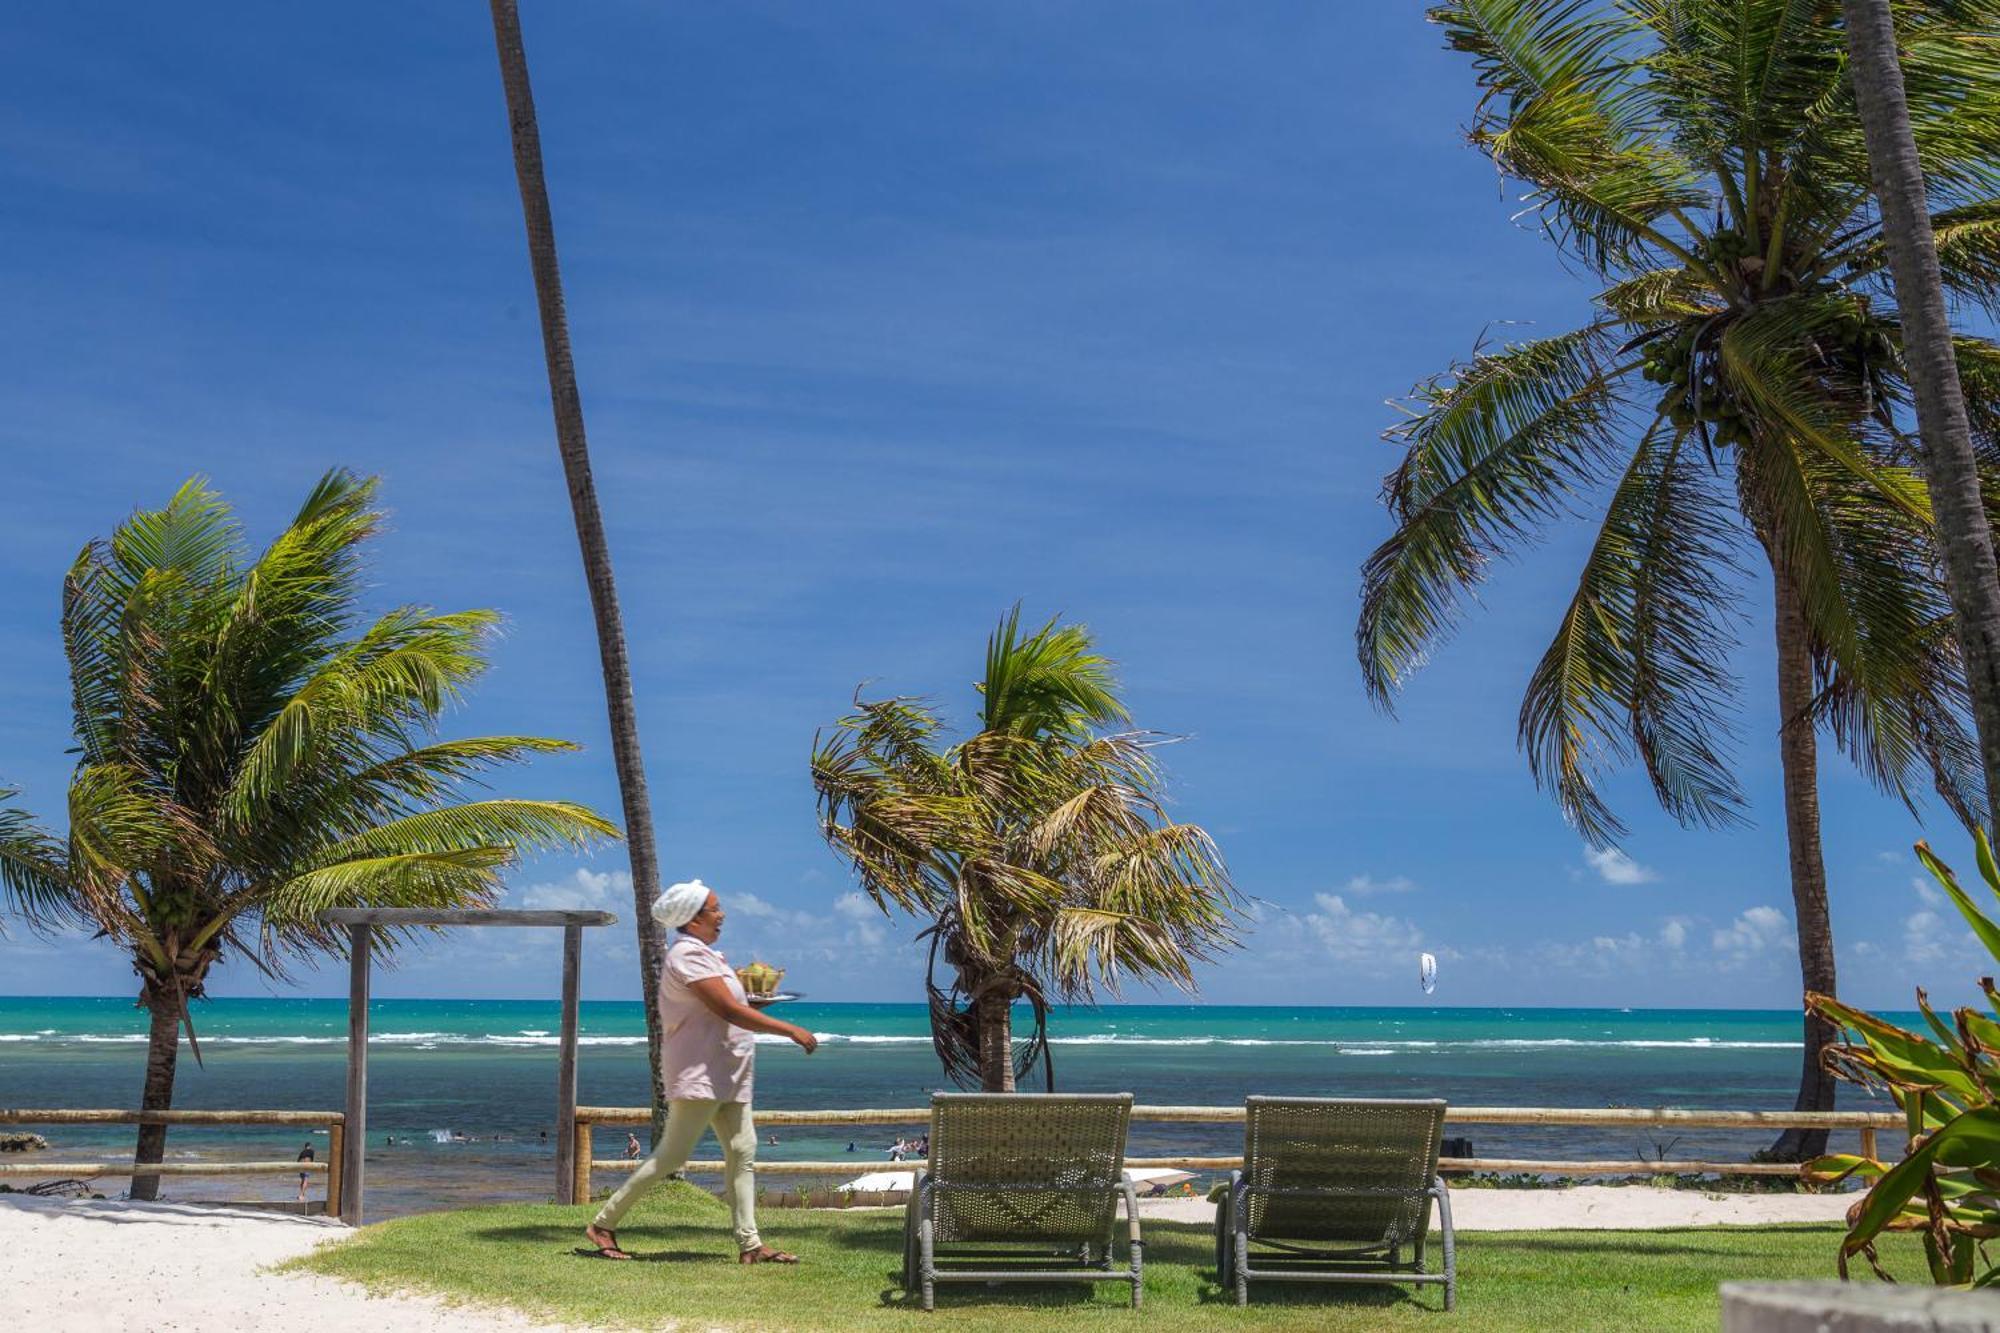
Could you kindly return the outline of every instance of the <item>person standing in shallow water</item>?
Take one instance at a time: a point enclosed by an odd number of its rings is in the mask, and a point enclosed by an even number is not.
[[[726,1193],[740,1263],[797,1263],[797,1256],[764,1246],[756,1225],[754,1168],[757,1140],[751,1109],[756,1032],[786,1037],[810,1054],[818,1044],[812,1033],[751,1008],[738,978],[714,946],[726,918],[718,897],[698,879],[670,886],[653,902],[652,915],[673,934],[658,983],[662,1018],[662,1068],[668,1071],[668,1115],[664,1134],[654,1151],[604,1204],[585,1233],[596,1254],[607,1259],[631,1260],[617,1242],[616,1227],[641,1195],[683,1168],[701,1137],[712,1125],[724,1151]]]

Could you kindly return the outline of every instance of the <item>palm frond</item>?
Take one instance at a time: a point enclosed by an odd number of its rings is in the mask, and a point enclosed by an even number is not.
[[[1688,252],[1666,234],[1677,213],[1703,208],[1708,198],[1697,169],[1669,142],[1650,131],[1656,115],[1646,83],[1633,77],[1631,24],[1617,10],[1584,0],[1457,0],[1431,9],[1431,19],[1445,27],[1448,45],[1471,55],[1483,94],[1470,137],[1502,170],[1533,185],[1532,205],[1558,243],[1600,272],[1629,267],[1667,253],[1686,260]]]
[[[1597,298],[1598,304],[1621,320],[1639,327],[1679,323],[1686,320],[1705,318],[1719,312],[1718,298],[1705,280],[1682,266],[1652,269],[1621,280],[1602,291]]]
[[[433,808],[398,818],[326,846],[316,859],[327,867],[347,860],[411,852],[451,852],[472,848],[498,848],[511,854],[556,849],[583,849],[598,840],[619,837],[617,828],[588,808],[568,801],[497,799]]]
[[[10,805],[0,805],[0,893],[15,911],[36,930],[53,931],[85,925],[90,919],[80,908],[68,874],[64,843],[40,827],[28,813]],[[18,789],[0,789],[0,803],[18,796]]]
[[[1533,540],[1543,522],[1571,511],[1576,493],[1599,476],[1616,448],[1620,414],[1615,381],[1625,368],[1609,364],[1609,334],[1597,324],[1566,335],[1482,353],[1450,375],[1417,386],[1407,420],[1388,433],[1407,453],[1384,483],[1384,500],[1399,527],[1364,563],[1358,647],[1365,683],[1378,704],[1386,708],[1393,693],[1455,625],[1461,596],[1484,577],[1487,564],[1511,545]]]
[[[1941,278],[1948,294],[1990,316],[2000,315],[2000,199],[1985,199],[1932,214],[1931,221]],[[1870,234],[1838,258],[1851,280],[1874,279],[1873,288],[1885,296],[1894,297],[1889,281],[1887,248],[1877,228],[1870,227]]]
[[[1825,342],[1852,314],[1852,303],[1840,294],[1812,292],[1763,303],[1727,324],[1718,342],[1719,360],[1735,398],[1755,414],[1759,432],[1766,437],[1782,437],[1823,456],[1827,462],[1901,510],[1921,528],[1930,523],[1928,494],[1904,471],[1879,467],[1858,438],[1869,426],[1867,401],[1849,377],[1826,373],[1819,364]]]
[[[1088,628],[1078,624],[1064,625],[1053,619],[1024,639],[1020,629],[1020,608],[1017,604],[988,639],[985,676],[978,688],[982,698],[982,720],[986,730],[1006,734],[1073,733],[1087,727],[1130,720],[1117,696],[1111,661],[1094,651]]]
[[[375,907],[444,908],[488,906],[502,886],[500,872],[515,860],[512,848],[500,845],[477,845],[443,850],[411,851],[344,859],[300,874],[260,895],[258,911],[267,926],[281,932],[319,932],[318,913],[335,908]]]
[[[1726,739],[1737,688],[1726,666],[1734,641],[1728,622],[1733,603],[1727,577],[1736,571],[1733,532],[1687,436],[1656,428],[1645,438],[1616,490],[1557,635],[1530,678],[1521,709],[1520,740],[1537,783],[1555,794],[1565,816],[1594,846],[1610,845],[1625,829],[1596,792],[1595,772],[1634,754],[1642,759],[1662,806],[1681,821],[1716,826],[1741,821],[1742,795],[1730,767]]]
[[[369,743],[385,740],[401,743],[411,729],[425,726],[485,671],[483,647],[498,618],[488,611],[434,614],[421,608],[403,608],[383,616],[355,642],[336,651],[299,683],[235,762],[225,808],[243,825],[255,822],[298,773],[331,745],[351,756],[367,755]]]

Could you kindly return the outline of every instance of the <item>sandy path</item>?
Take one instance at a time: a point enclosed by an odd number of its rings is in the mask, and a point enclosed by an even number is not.
[[[310,1251],[350,1233],[337,1222],[275,1213],[169,1204],[27,1199],[0,1198],[0,1248],[10,1280],[1,1302],[13,1327],[142,1330],[311,1330],[315,1333],[508,1333],[548,1328],[521,1316],[444,1305],[421,1296],[371,1297],[356,1285],[311,1275],[259,1273],[263,1267]]]
[[[1454,1224],[1459,1232],[1559,1229],[1651,1229],[1721,1225],[1764,1225],[1780,1223],[1840,1223],[1859,1194],[1716,1194],[1641,1186],[1581,1186],[1564,1189],[1538,1190],[1472,1189],[1454,1191],[1450,1197]],[[1141,1215],[1212,1224],[1215,1208],[1203,1198],[1141,1200]]]

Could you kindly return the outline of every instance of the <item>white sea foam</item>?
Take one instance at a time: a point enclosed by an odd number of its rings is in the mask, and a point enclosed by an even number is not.
[[[1745,1040],[1698,1036],[1678,1038],[1474,1038],[1451,1040],[1348,1038],[1278,1038],[1205,1036],[1159,1037],[1100,1032],[1050,1036],[1049,1045],[1190,1048],[1314,1048],[1359,1056],[1386,1056],[1403,1052],[1451,1050],[1668,1049],[1708,1051],[1801,1049],[1797,1041]],[[371,1044],[428,1049],[465,1046],[517,1048],[556,1047],[561,1039],[542,1030],[523,1030],[514,1033],[380,1032],[370,1034]],[[345,1035],[216,1035],[202,1036],[204,1046],[345,1046]],[[141,1044],[148,1039],[144,1033],[59,1035],[40,1033],[0,1033],[0,1043]],[[932,1039],[928,1035],[814,1033],[822,1044],[929,1046]],[[578,1037],[579,1046],[643,1047],[645,1035],[586,1034]],[[788,1038],[758,1033],[758,1044],[786,1046]]]

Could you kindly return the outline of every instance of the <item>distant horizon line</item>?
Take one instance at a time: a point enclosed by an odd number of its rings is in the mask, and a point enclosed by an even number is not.
[[[1300,1004],[1196,1001],[1177,1003],[1115,1001],[1050,1006],[1059,1010],[1153,1009],[1368,1010],[1453,1010],[1701,1014],[1770,1014],[1802,1017],[1804,1010],[1791,1008],[1645,1005],[1641,1006],[1557,1004],[1422,1004],[1348,1003]],[[560,1004],[560,996],[539,998],[475,996],[372,996],[370,1003]],[[346,996],[269,995],[265,996],[209,996],[197,1003],[240,1002],[246,1003],[287,1002],[347,1004]],[[137,1007],[137,1000],[119,994],[65,995],[0,994],[0,1002],[83,1000],[130,1001]],[[924,1000],[816,1000],[806,997],[800,1003],[829,1007],[896,1006],[924,1007]],[[639,998],[622,999],[582,999],[579,1004],[622,1004],[639,1006]]]

